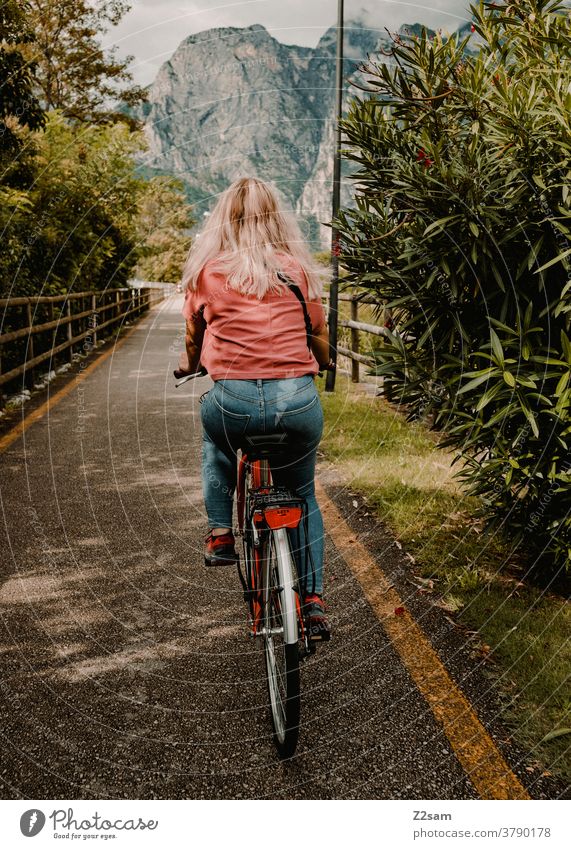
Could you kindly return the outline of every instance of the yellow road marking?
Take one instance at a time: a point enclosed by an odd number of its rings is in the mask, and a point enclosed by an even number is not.
[[[509,766],[479,719],[470,703],[450,676],[424,632],[405,608],[402,600],[381,569],[365,548],[357,539],[320,483],[316,480],[316,488],[326,528],[340,554],[354,573],[374,611],[412,678],[430,707],[437,721],[441,724],[457,758],[482,799],[530,799],[529,795]],[[395,608],[404,608],[402,615],[395,615]]]
[[[121,339],[105,352],[101,354],[72,380],[56,393],[48,398],[44,403],[30,413],[21,421],[3,436],[0,439],[0,453],[2,453],[33,424],[40,419],[76,388],[87,376],[110,357],[130,336],[141,325],[137,324],[129,329]]]

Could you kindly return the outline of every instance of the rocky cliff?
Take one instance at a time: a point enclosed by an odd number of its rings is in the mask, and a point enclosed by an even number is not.
[[[336,27],[329,28],[315,48],[286,45],[273,38],[261,24],[243,28],[217,28],[189,36],[161,68],[149,92],[143,115],[151,149],[144,164],[154,171],[175,174],[184,180],[199,215],[209,208],[219,192],[238,176],[253,174],[273,182],[304,221],[306,234],[315,247],[326,245],[331,232],[321,225],[330,219],[331,189],[333,171]],[[383,30],[372,30],[356,19],[347,24],[345,38],[345,78],[350,79],[367,55],[389,45],[389,35]],[[343,181],[344,202],[350,201],[350,183]],[[413,33],[421,25],[415,24],[400,27]]]

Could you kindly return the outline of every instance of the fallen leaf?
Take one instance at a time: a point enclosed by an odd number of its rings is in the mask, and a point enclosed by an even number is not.
[[[434,606],[440,608],[446,613],[456,613],[463,608],[463,604],[459,600],[453,597],[448,597],[450,598],[446,601],[441,600],[434,602]]]
[[[405,612],[405,608],[401,606],[396,608],[395,607],[394,614],[398,616],[403,616]]]
[[[449,616],[445,614],[444,613],[444,618],[449,622],[456,628],[460,628],[461,626]]]
[[[423,577],[415,574],[413,576],[419,585],[426,587],[431,590],[434,589],[434,582],[432,579]],[[410,582],[413,583],[415,582]]]
[[[571,728],[565,727],[563,728],[555,729],[550,732],[544,736],[540,742],[546,742],[571,733]]]

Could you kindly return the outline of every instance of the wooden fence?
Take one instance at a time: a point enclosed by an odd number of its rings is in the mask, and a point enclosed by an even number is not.
[[[352,382],[358,383],[360,379],[360,363],[370,368],[374,363],[374,358],[370,355],[364,355],[361,351],[361,344],[360,333],[372,334],[377,337],[388,337],[388,331],[385,327],[359,321],[359,305],[364,304],[378,304],[376,300],[367,296],[352,294],[339,294],[340,307],[338,323],[339,327],[350,328],[350,347],[343,346],[338,344],[337,348],[338,354],[348,358],[351,362],[351,376]],[[350,303],[350,319],[341,318],[341,303]],[[389,318],[389,310],[384,310],[383,321]],[[325,299],[326,309],[328,306],[328,299]]]
[[[91,351],[98,341],[127,319],[137,318],[155,304],[163,300],[168,290],[149,287],[137,288],[124,288],[92,292],[83,292],[57,296],[20,297],[0,299],[0,311],[2,332],[0,336],[0,405],[3,398],[3,387],[10,384],[32,387],[36,379],[38,367],[46,362],[51,370],[63,358],[71,363],[80,346],[84,352]]]

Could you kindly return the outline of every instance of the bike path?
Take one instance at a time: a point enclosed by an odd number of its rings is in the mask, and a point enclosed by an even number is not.
[[[445,722],[411,671],[365,583],[350,566],[352,549],[339,534],[343,515],[339,512],[326,542],[325,590],[335,630],[334,639],[304,664],[302,674],[302,727],[296,756],[288,763],[278,762],[271,738],[261,647],[247,638],[245,609],[235,570],[205,570],[201,555],[205,526],[200,481],[200,421],[198,397],[211,386],[208,377],[176,390],[171,376],[182,342],[179,298],[173,298],[143,320],[121,345],[7,447],[0,457],[3,561],[0,573],[0,700],[2,751],[0,771],[4,798],[342,798],[463,799],[483,796],[463,758],[459,760]],[[341,510],[346,493],[326,467],[321,478]],[[385,551],[391,542],[378,527],[369,528],[367,551]],[[529,789],[532,796],[545,797],[551,789],[537,780]],[[510,760],[521,778],[526,768],[514,754]],[[510,770],[510,786],[524,790]],[[362,560],[364,549],[355,546],[355,555]]]

